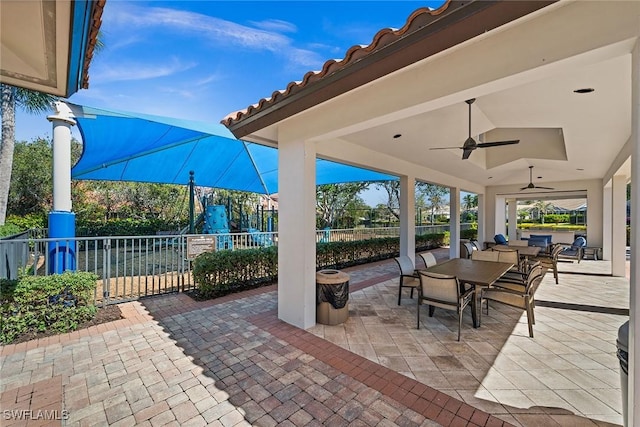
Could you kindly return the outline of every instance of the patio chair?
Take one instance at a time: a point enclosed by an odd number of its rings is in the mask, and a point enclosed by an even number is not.
[[[566,246],[560,251],[558,255],[558,259],[564,259],[577,260],[578,264],[584,256],[584,250],[587,245],[586,239],[583,237],[577,237],[571,245],[572,246]]]
[[[474,251],[471,256],[471,259],[474,260],[487,261],[498,262],[499,252],[497,251],[490,250],[487,250],[483,251]]]
[[[534,309],[535,305],[534,296],[537,289],[542,279],[542,268],[539,266],[531,270],[524,287],[514,286],[514,289],[505,288],[496,286],[482,289],[481,294],[481,306],[484,301],[487,301],[487,313],[488,311],[488,300],[494,301],[517,308],[525,309],[527,313],[527,319],[529,332],[529,336],[533,339],[533,326],[535,323]]]
[[[551,269],[553,273],[556,285],[559,283],[558,274],[558,268],[557,266],[559,254],[566,248],[561,244],[554,244],[551,250],[551,254],[542,253],[532,259],[532,261],[536,261],[540,262],[543,268],[548,270]]]
[[[428,268],[437,264],[437,262],[435,256],[430,252],[423,252],[425,253],[420,253],[419,255],[422,259],[425,265],[425,268]]]
[[[460,245],[461,253],[461,258],[470,258],[472,253],[478,249],[470,242],[461,242],[461,247]]]
[[[474,296],[474,291],[473,286],[466,290],[462,289],[458,280],[455,276],[442,275],[419,270],[420,284],[418,292],[417,317],[417,329],[420,329],[420,306],[423,304],[429,304],[429,317],[433,317],[436,307],[456,311],[458,315],[458,341],[460,341],[463,315],[464,308],[471,302]]]
[[[394,258],[400,270],[399,288],[398,301],[398,305],[402,305],[401,304],[402,287],[410,288],[411,292],[410,297],[413,298],[414,289],[418,287],[419,283],[419,279],[418,275],[415,270],[414,262],[406,255]]]

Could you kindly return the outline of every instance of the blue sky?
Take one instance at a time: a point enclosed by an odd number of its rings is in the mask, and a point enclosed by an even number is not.
[[[326,60],[343,58],[349,47],[357,44],[368,45],[378,30],[388,27],[400,28],[412,12],[421,7],[438,7],[443,1],[296,1],[132,1],[108,0],[104,10],[101,29],[105,48],[94,55],[90,70],[90,88],[74,94],[69,100],[77,104],[202,121],[218,122],[231,112],[241,110],[280,89],[284,89],[289,82],[301,79],[307,71],[318,71]],[[45,114],[36,116],[18,112],[16,119],[16,139],[29,141],[40,136],[51,137],[52,131]]]

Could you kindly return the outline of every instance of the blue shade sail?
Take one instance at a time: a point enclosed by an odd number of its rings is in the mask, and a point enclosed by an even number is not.
[[[200,186],[268,194],[278,193],[278,149],[236,139],[227,128],[220,124],[211,124],[142,114],[100,109],[72,104],[68,104],[74,113],[84,142],[84,151],[79,161],[72,169],[72,179],[124,181],[177,184],[188,184],[190,171],[194,171],[196,184]],[[318,185],[351,182],[396,180],[394,176],[322,159],[317,159],[316,176]]]

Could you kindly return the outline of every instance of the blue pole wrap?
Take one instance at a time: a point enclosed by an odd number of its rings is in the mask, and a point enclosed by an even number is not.
[[[65,271],[76,271],[76,253],[75,230],[75,213],[71,212],[57,211],[51,211],[48,216],[49,234],[49,238],[61,238],[58,240],[48,242],[48,270],[49,274],[59,274]]]

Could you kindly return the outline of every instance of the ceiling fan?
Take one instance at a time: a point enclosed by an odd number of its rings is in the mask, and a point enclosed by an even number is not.
[[[534,166],[529,166],[530,174],[529,172],[530,177],[530,181],[528,185],[524,187],[521,188],[520,191],[528,189],[543,189],[552,190],[555,188],[540,186],[536,186],[532,181],[532,170]]]
[[[485,142],[477,143],[471,136],[471,104],[476,100],[474,98],[464,101],[468,104],[469,118],[469,135],[462,147],[443,147],[431,148],[431,150],[442,149],[449,149],[458,148],[464,150],[463,152],[462,159],[468,159],[472,151],[478,148],[484,148],[515,144],[519,143],[519,140],[513,140],[490,142]]]

